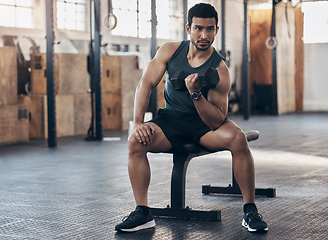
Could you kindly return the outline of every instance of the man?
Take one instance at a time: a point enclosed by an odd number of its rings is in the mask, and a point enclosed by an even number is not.
[[[150,168],[146,153],[151,152],[164,152],[173,149],[179,150],[185,141],[191,141],[196,142],[211,150],[228,150],[232,153],[234,173],[243,195],[244,203],[244,214],[242,225],[252,232],[268,231],[267,225],[262,219],[254,203],[255,195],[254,172],[254,162],[245,135],[239,127],[226,117],[228,106],[228,95],[230,88],[230,75],[221,55],[215,50],[212,44],[218,31],[218,18],[216,10],[209,4],[200,3],[192,7],[188,13],[188,23],[185,28],[190,37],[190,41],[184,41],[180,43],[170,42],[161,46],[156,55],[150,62],[136,89],[135,99],[133,132],[128,140],[129,152],[129,175],[137,207],[123,222],[115,226],[116,231],[134,232],[143,229],[155,227],[155,222],[148,207],[148,189],[150,182]],[[166,72],[165,101],[165,108],[159,110],[158,116],[149,122],[144,123],[144,117],[149,101],[151,91],[160,81]],[[214,67],[218,71],[220,80],[215,88],[207,89],[201,87],[198,79],[198,71],[204,67]],[[186,92],[174,90],[171,80],[172,76],[177,69],[192,73],[185,78]]]

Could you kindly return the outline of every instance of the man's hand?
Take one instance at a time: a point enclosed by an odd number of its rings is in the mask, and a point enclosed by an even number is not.
[[[133,127],[133,131],[136,137],[139,142],[145,145],[150,144],[152,141],[153,136],[155,133],[155,129],[148,123],[143,123],[139,124],[135,123]]]
[[[198,78],[198,73],[196,73],[188,75],[185,79],[186,88],[188,89],[189,93],[195,92],[199,92],[201,90],[201,86],[199,81]]]

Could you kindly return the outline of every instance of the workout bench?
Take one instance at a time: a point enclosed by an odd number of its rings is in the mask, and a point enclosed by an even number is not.
[[[221,220],[221,210],[204,211],[198,210],[193,210],[187,206],[185,208],[185,184],[187,167],[191,159],[195,157],[217,152],[218,151],[211,151],[197,144],[184,144],[184,152],[166,152],[169,153],[173,153],[173,166],[171,178],[171,206],[167,206],[166,208],[150,208],[153,216],[162,217],[185,218],[219,221]],[[209,185],[202,186],[202,193],[207,194],[212,193],[216,193],[238,195],[242,193],[235,179],[234,174],[232,174],[232,186],[230,183],[228,187],[212,187]],[[256,188],[255,191],[255,195],[258,195],[270,197],[275,197],[276,193],[275,188],[260,189]],[[251,130],[253,131],[245,131],[248,142],[256,140],[259,138],[259,131]]]

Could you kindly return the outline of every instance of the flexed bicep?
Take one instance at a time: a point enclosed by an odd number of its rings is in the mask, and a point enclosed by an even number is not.
[[[208,93],[208,101],[212,103],[213,105],[217,106],[224,115],[226,115],[228,110],[228,97],[231,86],[231,82],[229,70],[228,69],[223,60],[221,62],[217,68],[218,74],[219,72],[220,81],[217,85],[215,89],[210,89]]]

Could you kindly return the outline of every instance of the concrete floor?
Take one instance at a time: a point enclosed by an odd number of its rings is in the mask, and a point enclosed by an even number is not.
[[[83,136],[58,139],[58,146],[55,150],[47,148],[47,142],[43,140],[33,140],[28,144],[0,147],[0,239],[157,239],[306,239],[328,239],[328,114],[289,114],[280,116],[251,116],[250,120],[245,121],[239,116],[229,117],[244,129],[256,129],[260,131],[260,139],[250,144],[255,159],[256,175],[256,186],[261,188],[272,187],[278,189],[276,198],[257,197],[256,201],[259,209],[269,226],[269,232],[265,234],[251,234],[241,227],[242,213],[242,198],[236,196],[202,195],[200,187],[204,184],[227,186],[231,180],[231,157],[229,152],[221,152],[196,158],[191,161],[187,172],[186,203],[194,209],[221,209],[222,220],[218,222],[156,218],[157,228],[130,234],[119,234],[114,231],[114,226],[135,207],[127,172],[127,131],[115,131],[105,132],[105,137],[120,137],[120,141],[85,142]],[[170,178],[172,166],[172,156],[168,154],[149,154],[152,171],[152,178],[149,194],[150,205],[154,207],[165,207],[170,202]]]

